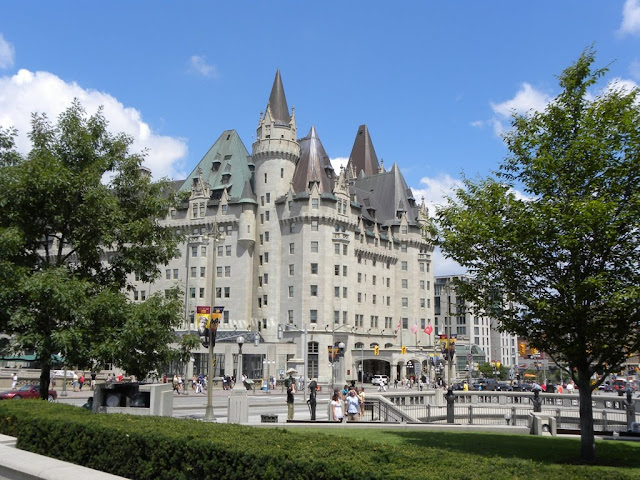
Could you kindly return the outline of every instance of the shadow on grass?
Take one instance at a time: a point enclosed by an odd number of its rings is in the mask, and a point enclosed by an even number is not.
[[[452,432],[432,431],[426,432],[385,430],[384,434],[392,443],[432,448],[473,455],[499,457],[506,459],[517,458],[548,464],[581,464],[580,453],[580,438],[567,438],[464,432]],[[625,468],[640,468],[640,443],[615,441],[596,441],[596,453],[597,461],[594,465]],[[391,441],[391,437],[396,437],[399,441]]]

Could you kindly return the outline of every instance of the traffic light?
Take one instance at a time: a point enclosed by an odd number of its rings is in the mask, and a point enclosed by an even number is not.
[[[376,345],[374,347],[374,355],[379,355],[379,347],[380,346]]]
[[[406,346],[402,345],[404,346],[401,346],[401,354],[405,354],[407,353],[407,349]]]
[[[519,345],[518,347],[520,356],[524,356],[526,352],[526,347],[525,343],[519,343]]]
[[[531,348],[530,350],[532,355],[537,355],[538,353],[538,349],[534,348]]]

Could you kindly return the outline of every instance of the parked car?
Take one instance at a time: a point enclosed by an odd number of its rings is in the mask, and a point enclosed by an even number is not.
[[[513,385],[513,391],[517,391],[528,392],[532,391],[533,387],[533,385],[528,383],[519,383]]]
[[[508,382],[504,381],[498,381],[496,390],[501,391],[513,391],[514,389],[512,385]]]
[[[380,385],[382,381],[386,385],[390,384],[389,383],[389,377],[386,375],[374,375],[371,380],[372,385]]]
[[[473,383],[473,390],[486,391],[494,391],[498,390],[498,382],[494,379],[488,379],[482,378],[484,379],[480,379]]]
[[[602,383],[598,388],[600,391],[605,392],[611,392],[613,391],[613,387],[608,383]]]
[[[39,385],[31,384],[33,385],[25,385],[21,387],[16,390],[7,391],[0,393],[0,399],[12,399],[16,400],[23,399],[36,399],[40,398],[40,389]],[[53,390],[48,390],[48,401],[52,402],[57,399],[57,392]]]

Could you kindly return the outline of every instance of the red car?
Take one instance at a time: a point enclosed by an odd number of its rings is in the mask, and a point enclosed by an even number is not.
[[[13,399],[17,400],[22,399],[36,399],[40,398],[40,389],[39,385],[32,384],[34,385],[25,385],[17,389],[18,390],[7,391],[0,393],[0,400],[5,399]],[[52,402],[57,399],[57,392],[53,390],[48,390],[48,401]]]

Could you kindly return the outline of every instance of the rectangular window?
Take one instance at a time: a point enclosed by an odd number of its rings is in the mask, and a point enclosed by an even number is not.
[[[401,252],[406,253],[407,251],[407,245],[406,243],[402,243],[401,246]]]
[[[334,275],[339,276],[340,274],[340,265],[334,265]]]
[[[179,277],[179,270],[177,269],[173,269],[173,277],[174,279],[178,279]]]
[[[223,215],[227,213],[228,206],[225,204],[223,204],[222,207],[222,213]]]
[[[270,203],[270,193],[266,193],[266,203]]]
[[[268,297],[267,295],[263,295],[263,302],[264,306],[267,306],[268,304]]]
[[[217,266],[216,269],[216,275],[219,279],[220,278],[222,277],[223,267],[221,266]]]
[[[190,287],[189,297],[193,299],[194,299],[196,294],[195,287]]]
[[[199,298],[204,298],[205,294],[205,288],[201,288],[203,287],[199,288]]]
[[[406,261],[402,261],[401,263],[401,267],[402,271],[407,271],[408,269],[408,262]]]
[[[265,213],[265,221],[269,221],[270,219],[270,212],[268,209]]]
[[[372,297],[372,302],[374,306],[376,303],[376,301],[377,299],[375,294],[373,294]]]
[[[266,272],[263,276],[264,280],[264,283],[265,285],[268,284],[268,275]]]
[[[343,287],[343,298],[347,299],[347,293],[348,291],[347,287]]]
[[[217,255],[218,257],[222,257],[224,252],[224,246],[220,245],[217,248]]]
[[[294,254],[295,249],[295,245],[294,243],[290,243],[289,246],[289,254]]]
[[[317,275],[318,273],[318,264],[316,263],[311,263],[311,274]]]
[[[402,297],[402,306],[403,308],[407,308],[408,306],[408,298],[406,297]]]
[[[340,296],[340,287],[336,286],[334,288],[334,296],[335,298],[339,298]]]
[[[425,290],[425,282],[424,280],[420,280],[420,290]]]
[[[346,278],[347,274],[347,266],[343,266],[343,276],[345,276]]]
[[[263,224],[264,224],[264,215],[262,212],[260,215],[260,223]]]
[[[191,249],[191,256],[193,257],[197,257],[198,247],[196,246],[192,246]]]
[[[270,236],[268,231],[267,230],[264,234],[264,236],[265,242],[269,242],[269,240]]]
[[[269,262],[269,254],[270,253],[266,252],[264,254],[264,262],[267,263]]]
[[[165,274],[165,278],[169,280],[170,278],[171,280],[171,269],[166,269]]]
[[[201,278],[205,278],[206,276],[206,267],[200,267],[200,276]]]
[[[374,274],[372,277],[372,284],[375,285],[376,285],[376,280],[377,278]]]
[[[313,324],[317,323],[317,310],[313,309],[314,310],[310,310],[310,323],[314,323]]]
[[[343,311],[342,314],[343,319],[343,323],[345,326],[348,322],[348,313],[347,311]]]
[[[261,206],[264,206],[265,201],[264,203],[265,197],[263,196],[261,196]]]
[[[231,256],[232,249],[231,245],[226,245],[225,248],[225,252],[226,256]]]
[[[339,255],[341,250],[340,249],[340,244],[336,243],[334,245],[334,253],[337,255]]]
[[[145,290],[141,290],[140,295],[141,295],[141,299],[143,302],[146,298],[146,292]]]
[[[420,306],[421,308],[425,308],[426,304],[426,299],[424,298],[420,298]]]
[[[407,235],[408,231],[408,227],[406,226],[402,226],[401,229],[401,234],[403,235]]]
[[[318,289],[317,285],[310,285],[310,295],[313,297],[317,297],[318,293]]]
[[[348,253],[348,247],[345,243],[345,245],[343,245],[343,255],[347,255]]]
[[[402,327],[404,330],[408,329],[408,318],[402,318]]]
[[[318,209],[319,207],[319,199],[317,198],[313,198],[312,201],[312,209]]]
[[[291,223],[290,226],[290,233],[295,233],[295,223]]]
[[[357,274],[357,282],[360,283],[361,283],[362,278],[362,274],[363,273],[359,272]]]
[[[267,178],[267,173],[264,173],[264,182],[266,185],[267,181],[268,177]]]
[[[318,242],[316,241],[312,241],[311,244],[311,253],[318,253]]]
[[[357,302],[360,303],[362,302],[362,293],[360,292],[358,292],[357,297]]]
[[[202,257],[206,257],[207,247],[205,246],[201,246],[200,250],[201,256]]]
[[[292,206],[293,202],[291,201],[289,201],[288,204],[288,210],[290,211],[292,210]]]
[[[294,264],[290,264],[289,267],[289,275],[292,276],[294,275]]]
[[[222,289],[221,287],[217,287],[216,290],[216,298],[222,298]]]
[[[311,223],[311,231],[318,231],[318,221],[316,220],[312,220]]]
[[[403,289],[407,289],[408,287],[408,279],[402,279],[402,287]]]
[[[139,292],[136,290],[134,290],[134,300],[137,301],[139,300]]]
[[[338,311],[334,311],[334,324],[339,324],[340,322],[340,312]]]
[[[224,287],[224,297],[226,298],[230,298],[230,287]]]
[[[259,237],[259,244],[262,245],[264,244],[263,235],[264,234],[260,234]]]
[[[190,270],[190,277],[192,278],[196,278],[197,272],[197,268],[195,267],[191,267]]]
[[[229,322],[230,317],[230,313],[228,310],[224,310],[223,315],[223,323],[228,324]]]
[[[288,310],[288,322],[289,324],[293,324],[294,319],[293,314],[293,310]]]
[[[293,298],[294,294],[294,288],[293,286],[289,286],[288,289],[288,294],[289,298]]]
[[[426,272],[425,271],[425,266],[424,262],[420,262],[419,265],[419,271],[422,273]]]

